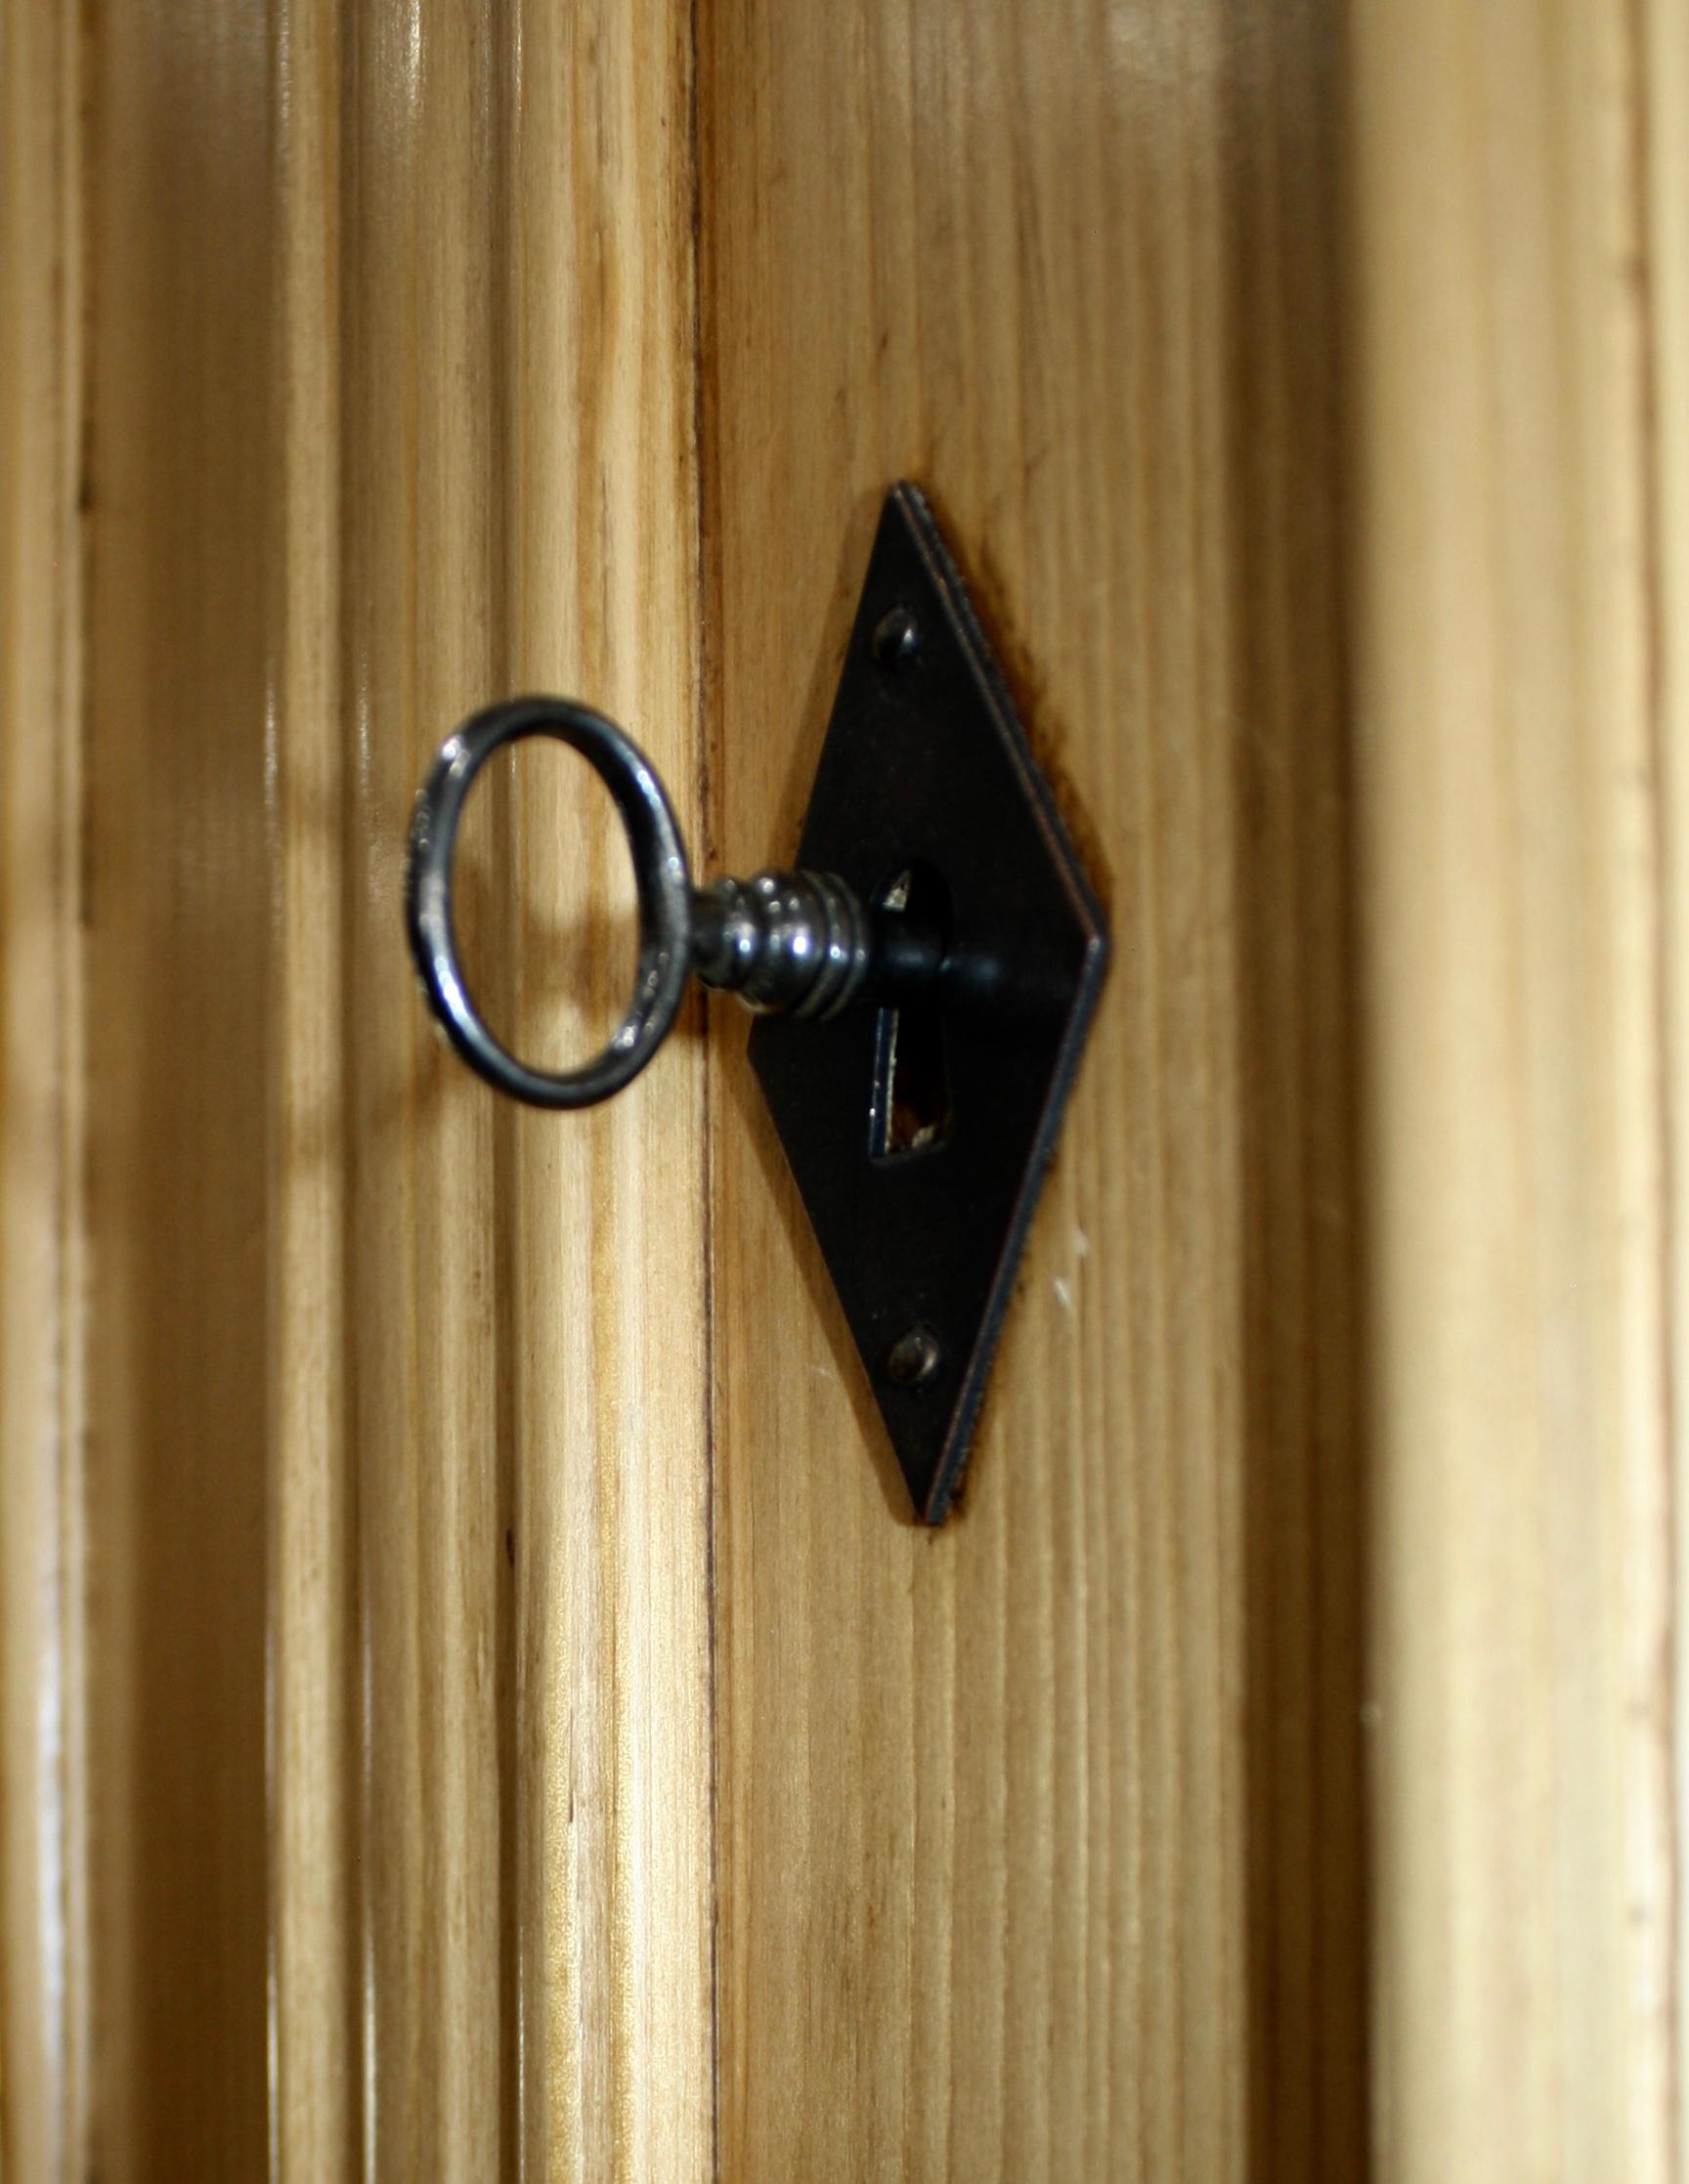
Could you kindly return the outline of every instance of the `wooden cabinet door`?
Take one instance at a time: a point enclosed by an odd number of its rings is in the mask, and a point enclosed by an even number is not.
[[[1680,2165],[1676,1563],[1681,884],[1689,15],[1678,0],[167,0],[80,11],[0,0],[0,2174],[12,2178],[1037,2179],[1667,2179]],[[566,1118],[502,1106],[432,1035],[405,957],[399,894],[411,796],[440,738],[492,697],[554,688],[625,720],[662,768],[701,865],[750,871],[792,851],[881,494],[905,476],[931,493],[1109,916],[1115,961],[1015,1301],[960,1513],[917,1527],[727,1006],[694,1001],[660,1061],[609,1107]],[[608,805],[579,766],[529,747],[479,792],[465,847],[465,942],[497,1024],[541,1057],[581,1051],[616,1013],[628,968],[628,886]]]

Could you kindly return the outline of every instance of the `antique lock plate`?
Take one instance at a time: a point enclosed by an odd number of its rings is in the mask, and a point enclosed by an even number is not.
[[[840,876],[863,901],[942,934],[943,970],[931,987],[895,1006],[856,1006],[824,1022],[766,1016],[753,1028],[750,1055],[916,1507],[925,1522],[940,1523],[958,1492],[1022,1249],[1106,969],[1104,922],[955,568],[921,492],[904,484],[891,491],[883,511],[798,852],[801,869]]]

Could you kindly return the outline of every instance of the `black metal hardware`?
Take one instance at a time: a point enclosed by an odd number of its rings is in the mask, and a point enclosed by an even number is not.
[[[417,799],[406,891],[410,941],[430,1004],[461,1056],[497,1088],[536,1105],[573,1109],[611,1096],[642,1070],[673,1023],[688,971],[759,1011],[750,1053],[920,1516],[941,1522],[957,1490],[1030,1218],[1106,966],[1104,921],[924,496],[900,485],[884,507],[799,850],[799,869],[693,889],[674,814],[650,764],[615,724],[571,701],[526,697],[476,714],[446,743]],[[584,754],[607,783],[625,821],[638,887],[641,944],[633,998],[609,1047],[572,1072],[540,1072],[506,1052],[477,1014],[458,965],[450,902],[455,831],[475,773],[499,745],[537,734],[556,737]]]

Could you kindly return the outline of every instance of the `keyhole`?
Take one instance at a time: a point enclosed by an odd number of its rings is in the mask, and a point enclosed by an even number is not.
[[[870,1154],[877,1159],[897,1158],[935,1149],[947,1140],[953,1116],[942,1015],[934,1002],[918,1000],[880,1009],[877,1029],[875,1076],[870,1124]],[[880,895],[881,907],[901,913],[948,941],[950,930],[950,892],[941,876],[931,867],[919,863],[896,877]]]

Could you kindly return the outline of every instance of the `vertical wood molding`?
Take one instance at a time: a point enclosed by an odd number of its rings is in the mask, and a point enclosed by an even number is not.
[[[105,2178],[262,2173],[269,2167],[269,1769],[273,1666],[288,1688],[296,1663],[273,1656],[268,1603],[274,1439],[275,1097],[279,1075],[275,927],[282,892],[277,841],[286,636],[278,613],[277,557],[286,535],[278,300],[282,224],[275,187],[276,50],[263,9],[173,4],[100,10],[90,27],[88,739],[86,788],[90,1326],[89,1462],[92,1982],[98,2062],[92,2163]]]
[[[97,2154],[104,2174],[694,2177],[711,2163],[709,1561],[702,1053],[688,1038],[605,1117],[518,1119],[446,1054],[420,1007],[401,936],[400,878],[411,801],[428,755],[462,712],[517,686],[574,691],[625,716],[685,798],[699,776],[689,14],[676,6],[481,9],[463,0],[278,0],[276,7],[112,10],[95,23],[90,925],[93,1415],[94,1997],[100,2028]],[[586,1035],[569,1001],[574,917],[611,892],[622,852],[588,775],[505,769],[472,812],[461,908],[494,1012],[541,1049]],[[614,921],[585,935],[595,1008],[616,982]]]
[[[338,0],[281,0],[272,15],[275,111],[271,176],[277,215],[272,369],[277,407],[268,613],[276,679],[270,752],[271,1001],[275,1062],[270,1086],[267,1581],[271,2175],[282,2180],[350,2176],[360,2167],[364,2086],[360,1866],[379,1846],[359,1840],[361,1667],[357,1621],[354,1442],[348,1427],[347,1169],[347,734],[342,709],[340,144],[344,36]]]
[[[498,1385],[516,1330],[496,1282],[493,1100],[444,1050],[418,1010],[395,915],[409,807],[427,756],[455,722],[502,673],[497,222],[499,48],[462,0],[349,9],[340,62],[347,102],[342,156],[343,720],[349,740],[349,962],[345,1029],[351,1143],[347,1349],[359,1535],[357,1649],[361,1667],[364,2134],[376,2177],[405,2177],[432,2160],[449,2176],[501,2173],[510,2130],[499,2061],[511,2025],[502,1916],[504,1807],[513,1787],[499,1767],[498,1720],[513,1702],[508,1660],[510,1458],[499,1430]]]
[[[682,2180],[712,2167],[711,1787],[704,1056],[692,1014],[650,1070],[608,1107],[578,1117],[509,1111],[509,1264],[521,1328],[510,1393],[520,1459],[514,1550],[518,1575],[516,1816],[522,2151],[526,2176]],[[506,170],[509,562],[507,687],[574,692],[627,723],[671,789],[689,841],[701,836],[690,9],[608,0],[568,8],[522,0]],[[561,1055],[606,1036],[624,1009],[633,967],[627,854],[600,791],[581,791],[578,768],[522,765],[513,798],[514,868],[521,891],[513,1011],[529,1052]]]
[[[362,1683],[362,1921],[361,2133],[378,2175],[408,2176],[428,2160],[455,2175],[680,2177],[701,2173],[710,2148],[709,1776],[701,1057],[680,1048],[602,1117],[517,1116],[469,1079],[427,1029],[399,945],[397,861],[415,781],[439,737],[471,706],[519,687],[578,692],[627,719],[683,795],[698,774],[688,41],[684,12],[605,6],[516,9],[490,39],[472,7],[363,11],[343,23],[338,288],[301,301],[306,351],[338,303],[338,422],[348,965],[343,1028],[349,1159],[346,1446],[356,1451],[357,1631],[342,1651]],[[554,921],[613,893],[621,852],[585,771],[509,767],[471,827],[465,911],[496,1006],[533,1051],[561,1051],[589,1035],[570,996],[577,970],[603,1004],[618,978],[614,935],[596,924],[584,951]],[[296,1606],[301,1645],[339,1611],[333,1569]],[[330,951],[306,942],[307,1006],[332,975]],[[316,192],[288,183],[311,250]],[[309,600],[316,558],[289,574],[288,602]],[[307,1349],[301,1320],[281,1351],[289,1378]],[[317,1279],[301,1288],[301,1312],[324,1311]],[[325,1825],[307,1777],[300,1810]]]
[[[59,9],[12,5],[0,11],[0,2173],[17,2178],[80,2173],[86,2157],[88,2084],[81,1525],[83,1272],[80,838],[81,553],[77,498],[82,449],[79,47],[73,19]]]
[[[1679,2167],[1689,2145],[1689,2119],[1681,2109],[1689,2083],[1689,2009],[1685,2009],[1685,1966],[1689,1966],[1689,1482],[1682,1475],[1682,1415],[1689,1392],[1689,11],[1680,0],[1654,0],[1642,15],[1645,121],[1652,394],[1650,416],[1654,453],[1654,661],[1665,863],[1665,1066],[1667,1070],[1667,1160],[1671,1333],[1671,1491],[1676,1521],[1671,1655],[1676,1832],[1673,1836],[1673,1910],[1671,2007],[1676,2023],[1673,2122]]]
[[[1689,2142],[1683,2091],[1689,2084],[1689,2011],[1685,2010],[1684,1979],[1689,1960],[1689,1632],[1683,1608],[1689,1598],[1689,1500],[1681,1461],[1681,1422],[1689,1390],[1689,8],[1680,0],[1651,0],[1641,16],[1640,79],[1648,279],[1649,393],[1647,427],[1651,454],[1652,654],[1664,875],[1663,1017],[1666,1083],[1671,1492],[1674,1538],[1670,1660],[1673,1820],[1670,1964],[1672,2157],[1680,2170]]]
[[[1373,1762],[1377,2170],[1382,2179],[1667,2178],[1680,2172],[1672,1617],[1673,1396],[1667,1345],[1675,1240],[1667,1185],[1669,1045],[1682,1037],[1660,858],[1681,640],[1681,424],[1663,406],[1682,389],[1681,211],[1660,216],[1681,165],[1682,109],[1648,108],[1681,73],[1681,10],[1451,3],[1367,8],[1355,17],[1354,357],[1356,661],[1366,1016],[1372,1493],[1368,1580]]]

